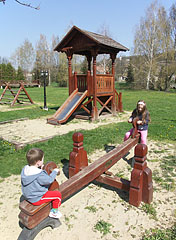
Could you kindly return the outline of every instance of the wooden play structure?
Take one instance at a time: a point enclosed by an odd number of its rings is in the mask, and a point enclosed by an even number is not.
[[[61,107],[56,112],[53,117],[48,119],[47,122],[51,124],[60,124],[66,122],[71,115],[77,110],[83,110],[84,114],[77,115],[77,117],[85,119],[97,120],[101,114],[105,111],[114,114],[118,111],[122,112],[122,94],[117,92],[115,88],[115,61],[117,53],[121,51],[127,51],[128,49],[119,43],[108,37],[98,34],[82,30],[75,26],[74,25],[71,29],[54,50],[59,52],[63,52],[67,55],[68,63],[69,89],[69,97]],[[87,74],[77,74],[76,72],[72,73],[72,67],[71,63],[73,54],[76,54],[87,57],[88,67]],[[109,54],[112,62],[112,66],[111,73],[103,74],[97,74],[97,70],[96,59],[99,54]],[[101,107],[98,110],[98,105]],[[92,60],[94,62],[91,64]]]
[[[143,144],[138,144],[139,138],[136,128],[131,138],[130,138],[97,160],[93,164],[88,165],[87,153],[84,149],[83,144],[83,134],[78,132],[73,134],[73,150],[70,154],[69,159],[69,179],[59,186],[55,181],[53,184],[52,189],[59,189],[62,195],[62,200],[65,200],[85,186],[95,180],[97,182],[103,183],[116,188],[129,192],[129,204],[138,207],[142,201],[149,204],[152,202],[153,196],[152,171],[147,166],[146,158],[147,152],[147,146]],[[31,240],[30,235],[36,235],[43,227],[47,225],[47,221],[49,221],[48,226],[54,226],[50,222],[51,220],[48,216],[50,211],[51,205],[50,203],[46,203],[40,206],[34,206],[25,200],[20,203],[20,211],[19,218],[24,227],[21,234],[23,238],[19,236],[18,240],[22,240],[26,239]],[[135,146],[135,160],[134,167],[131,173],[131,181],[114,176],[111,172],[107,171],[130,150],[130,149]],[[54,168],[52,162],[48,164],[48,169]],[[26,234],[30,234],[25,239]]]
[[[5,88],[1,96],[0,97],[0,104],[9,104],[11,107],[15,105],[15,103],[22,104],[34,104],[34,103],[28,93],[26,89],[25,88],[23,83],[19,83],[18,86],[18,88],[12,88],[11,84],[9,83],[5,83]]]

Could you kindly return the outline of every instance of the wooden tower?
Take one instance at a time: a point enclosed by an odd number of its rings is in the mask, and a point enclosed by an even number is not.
[[[82,30],[75,26],[74,25],[71,29],[61,41],[55,48],[54,50],[59,52],[63,52],[67,55],[68,63],[69,89],[69,96],[78,88],[78,92],[85,92],[87,89],[87,97],[83,103],[79,106],[89,115],[92,120],[97,120],[103,111],[107,111],[114,114],[118,111],[122,111],[122,105],[121,94],[117,93],[115,86],[115,62],[116,56],[119,51],[127,51],[128,49],[119,43],[108,37],[98,34]],[[82,74],[72,73],[72,60],[73,54],[76,54],[84,56],[87,58],[88,65],[88,69],[87,74]],[[97,74],[97,68],[96,59],[99,54],[109,54],[112,64],[111,73],[103,74]],[[100,106],[98,110],[98,105]]]

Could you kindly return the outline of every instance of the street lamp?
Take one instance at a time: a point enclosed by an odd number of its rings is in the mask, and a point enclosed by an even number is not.
[[[46,78],[48,75],[48,71],[46,70],[42,70],[41,73],[42,78],[43,76],[44,82],[44,108],[43,109],[48,111],[47,105],[46,102]]]

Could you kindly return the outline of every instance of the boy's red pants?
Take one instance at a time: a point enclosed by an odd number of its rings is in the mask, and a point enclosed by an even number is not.
[[[52,207],[54,208],[58,208],[61,204],[61,193],[58,191],[47,191],[40,200],[34,203],[31,204],[38,206],[36,205],[40,205],[47,202],[51,202],[52,200]]]

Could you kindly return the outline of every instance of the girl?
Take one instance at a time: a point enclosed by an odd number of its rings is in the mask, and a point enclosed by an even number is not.
[[[148,124],[150,120],[150,114],[148,110],[147,111],[146,102],[145,104],[144,100],[140,100],[137,102],[137,106],[136,109],[133,110],[132,114],[127,122],[132,123],[135,118],[138,118],[137,123],[137,127],[138,131],[141,135],[141,141],[139,141],[143,144],[146,144],[147,140],[148,128]],[[124,141],[125,141],[131,136],[133,132],[133,128],[132,128],[125,134]]]

